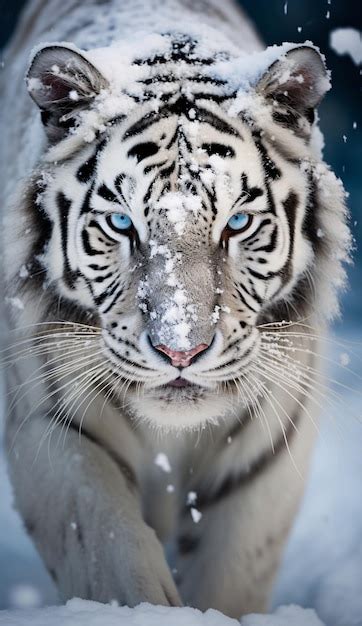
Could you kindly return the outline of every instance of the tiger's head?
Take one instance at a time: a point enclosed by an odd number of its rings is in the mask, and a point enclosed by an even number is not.
[[[39,107],[50,145],[37,180],[37,219],[43,222],[27,262],[33,274],[41,269],[51,300],[66,303],[69,310],[89,312],[100,330],[104,367],[113,373],[113,391],[134,415],[159,426],[191,428],[238,410],[240,387],[247,386],[247,373],[252,373],[259,356],[263,323],[300,318],[316,310],[325,318],[336,313],[335,286],[344,281],[341,261],[345,259],[349,240],[341,185],[323,163],[316,147],[319,132],[314,122],[315,110],[330,85],[322,57],[313,46],[289,46],[257,55],[256,71],[249,73],[248,64],[255,62],[223,51],[212,55],[198,42],[188,37],[160,36],[160,50],[132,60],[128,68],[128,83],[123,76],[124,64],[114,62],[115,50],[83,53],[67,45],[47,45],[36,53],[27,76],[29,92]]]

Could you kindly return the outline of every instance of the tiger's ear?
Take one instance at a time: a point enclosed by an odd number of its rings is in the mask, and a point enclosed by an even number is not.
[[[30,64],[26,77],[27,87],[30,95],[40,109],[43,123],[49,140],[53,143],[63,138],[74,124],[74,117],[80,111],[89,107],[91,102],[100,91],[107,87],[107,81],[101,74],[81,53],[62,45],[45,45],[35,55]]]
[[[302,45],[288,51],[285,56],[273,63],[257,85],[257,92],[274,101],[292,108],[299,113],[308,117],[314,108],[318,106],[325,94],[330,88],[329,74],[322,57],[316,49],[310,46]]]

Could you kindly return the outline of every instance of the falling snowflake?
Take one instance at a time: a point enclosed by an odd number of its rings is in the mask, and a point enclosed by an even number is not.
[[[202,517],[202,513],[197,509],[194,507],[193,506],[190,510],[192,518],[195,524],[199,523]]]
[[[186,501],[187,505],[192,505],[196,504],[197,497],[197,493],[194,491],[189,491],[187,495],[187,499]]]
[[[154,460],[155,465],[156,465],[162,469],[165,473],[169,473],[171,472],[171,468],[167,455],[163,453],[158,453]]]
[[[350,362],[350,358],[348,354],[345,352],[340,354],[340,364],[344,367],[348,366]]]

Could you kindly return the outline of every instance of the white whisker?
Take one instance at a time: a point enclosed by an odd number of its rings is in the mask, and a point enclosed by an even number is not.
[[[269,403],[276,417],[282,431],[283,438],[285,443],[288,454],[295,469],[300,478],[303,480],[303,477],[298,467],[295,462],[294,458],[291,452],[287,436],[286,429],[280,417],[278,412],[275,407],[273,400],[276,401],[279,406],[282,410],[286,416],[288,420],[297,433],[299,432],[296,426],[293,421],[279,402],[275,397],[272,391],[267,388],[267,386],[260,381],[266,394],[268,398]],[[258,373],[257,369],[255,373]]]

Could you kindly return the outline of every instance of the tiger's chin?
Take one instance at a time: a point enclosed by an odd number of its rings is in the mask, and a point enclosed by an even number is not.
[[[147,389],[140,395],[134,395],[130,398],[128,407],[137,423],[146,423],[151,427],[167,431],[174,430],[196,430],[209,424],[217,424],[220,420],[224,420],[228,415],[235,414],[238,404],[232,396],[224,393],[220,393],[220,389],[210,389],[190,383],[186,384],[167,384],[154,389]]]

